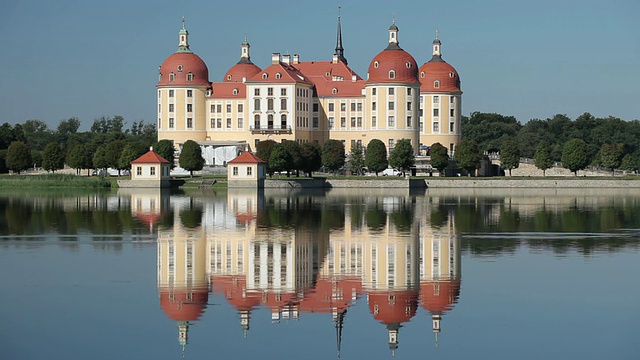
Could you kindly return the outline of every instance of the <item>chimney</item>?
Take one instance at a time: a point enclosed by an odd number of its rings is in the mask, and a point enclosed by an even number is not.
[[[290,65],[291,59],[291,55],[283,55],[282,57],[282,61],[283,63],[288,65],[289,63]]]
[[[299,64],[299,56],[298,54],[294,54],[293,57],[293,64]]]
[[[276,65],[280,63],[280,53],[273,53],[272,56],[272,65]]]
[[[337,64],[339,61],[339,59],[338,54],[333,54],[332,62],[333,64]]]

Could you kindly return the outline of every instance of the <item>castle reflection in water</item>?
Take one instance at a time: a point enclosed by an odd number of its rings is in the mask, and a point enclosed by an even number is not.
[[[449,214],[433,214],[434,198],[411,196],[406,192],[350,197],[348,192],[336,188],[327,194],[309,195],[270,191],[266,195],[253,191],[236,191],[229,189],[226,202],[210,201],[206,198],[162,195],[158,192],[136,192],[131,195],[132,214],[148,224],[152,232],[157,232],[157,281],[160,305],[165,314],[177,324],[179,342],[183,347],[188,343],[189,325],[203,317],[212,293],[221,294],[238,313],[239,325],[246,336],[250,328],[251,318],[257,316],[270,316],[273,323],[295,318],[304,321],[304,313],[326,313],[336,333],[337,347],[340,352],[342,330],[347,310],[357,302],[366,302],[372,317],[388,330],[388,338],[378,340],[387,342],[392,352],[397,348],[402,325],[416,316],[420,307],[429,315],[437,339],[443,317],[458,300],[460,292],[460,241],[455,232],[455,218]],[[162,224],[161,217],[170,218]]]

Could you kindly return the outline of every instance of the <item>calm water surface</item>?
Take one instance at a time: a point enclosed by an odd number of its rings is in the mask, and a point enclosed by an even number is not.
[[[237,191],[173,193],[122,189],[116,193],[0,192],[0,271],[3,275],[0,302],[0,359],[213,359],[217,358],[392,359],[459,359],[475,357],[501,359],[638,359],[640,326],[640,190],[433,190],[414,194],[407,191],[333,190],[326,192]]]

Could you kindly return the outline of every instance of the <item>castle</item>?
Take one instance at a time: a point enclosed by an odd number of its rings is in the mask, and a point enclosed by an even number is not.
[[[195,140],[205,149],[236,147],[255,151],[255,146],[262,140],[309,142],[323,143],[330,138],[342,141],[348,153],[357,143],[365,147],[373,138],[382,140],[390,152],[399,139],[409,139],[416,152],[438,142],[452,151],[461,138],[461,116],[462,94],[458,72],[442,58],[438,31],[432,45],[432,58],[419,67],[413,56],[400,47],[399,30],[394,21],[388,30],[388,45],[370,61],[366,80],[349,68],[343,49],[340,16],[338,16],[337,41],[335,52],[330,61],[302,61],[299,55],[272,54],[270,65],[262,69],[251,61],[250,46],[246,38],[241,46],[240,60],[226,72],[222,81],[209,81],[208,68],[204,61],[190,49],[188,32],[183,19],[179,33],[178,50],[167,58],[159,68],[159,80],[157,84],[158,118],[158,140],[168,139],[173,141],[178,151],[186,140]],[[231,160],[237,153],[226,156]]]

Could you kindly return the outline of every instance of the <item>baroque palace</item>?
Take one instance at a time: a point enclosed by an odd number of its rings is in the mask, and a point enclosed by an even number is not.
[[[354,72],[345,57],[339,15],[337,31],[337,43],[332,59],[327,61],[302,61],[299,55],[272,54],[270,65],[262,69],[251,61],[249,44],[246,39],[241,46],[240,60],[226,72],[222,81],[210,82],[208,68],[203,60],[190,49],[188,32],[183,19],[178,38],[178,50],[167,58],[159,68],[159,81],[157,85],[158,113],[158,140],[171,139],[178,150],[185,141],[194,140],[202,146],[207,163],[222,164],[221,157],[228,161],[238,155],[236,150],[254,150],[258,142],[269,139],[276,141],[287,140],[322,143],[329,139],[342,140],[348,153],[357,142],[366,147],[371,139],[381,139],[390,151],[399,139],[409,139],[417,151],[438,142],[453,151],[461,136],[460,120],[461,116],[462,94],[458,72],[442,58],[438,31],[432,45],[432,58],[419,67],[413,56],[400,47],[399,30],[394,21],[388,30],[388,46],[370,61],[366,80]],[[217,149],[230,153],[209,151],[209,160],[206,149]]]

